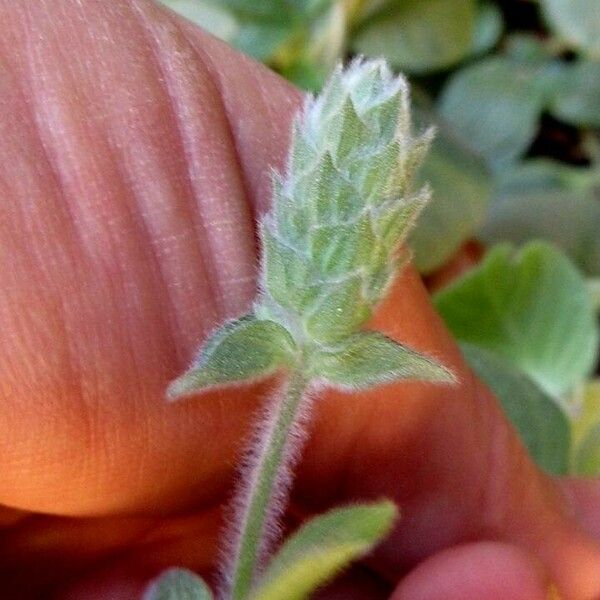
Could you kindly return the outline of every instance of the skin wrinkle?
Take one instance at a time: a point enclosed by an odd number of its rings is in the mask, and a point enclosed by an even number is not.
[[[160,76],[159,80],[167,98],[166,104],[169,108],[172,121],[178,137],[178,145],[186,159],[185,178],[189,196],[193,193],[193,179],[189,162],[189,145],[185,137],[174,91],[173,76],[171,72],[172,66],[168,64],[166,59],[162,57],[158,37],[159,33],[150,21],[139,8],[136,3],[131,3],[132,8],[141,24],[141,28],[151,50],[155,65]],[[195,215],[188,211],[195,237],[198,241],[202,239],[208,240],[208,252],[204,252],[198,243],[198,248],[203,266],[206,273],[205,278],[208,294],[211,301],[213,312],[212,318],[217,322],[220,316],[219,305],[223,302],[224,296],[223,287],[216,276],[216,267],[214,263],[214,250],[210,244],[210,236],[202,215],[202,211],[196,211]],[[172,305],[172,310],[176,309]]]
[[[263,66],[243,55],[235,54],[221,41],[208,35],[199,43],[196,29],[188,22],[181,20],[181,27],[203,63],[211,74],[225,112],[236,151],[241,172],[246,183],[245,187],[252,211],[254,220],[269,208],[272,192],[271,173],[265,165],[279,169],[284,167],[292,127],[287,120],[282,128],[280,115],[285,113],[288,106],[290,115],[300,107],[302,96],[296,88]],[[249,114],[247,119],[244,115],[252,111],[245,98],[238,97],[238,91],[250,89],[258,93],[261,108],[268,112],[265,123],[268,127],[254,131],[255,121]],[[235,70],[236,81],[232,82],[222,68],[223,54],[240,65]],[[282,153],[260,156],[264,148],[280,148]],[[277,87],[271,86],[268,90],[264,89],[263,80],[277,80]],[[254,161],[261,159],[262,168],[256,170]],[[214,55],[218,51],[220,64],[215,64]]]
[[[68,369],[65,381],[78,381],[73,376],[75,369],[73,366],[74,362],[74,357],[72,349],[65,345],[66,353],[66,359],[62,366]],[[53,171],[49,155],[45,150],[42,145],[38,145],[41,151],[41,157],[47,167],[46,172],[51,174],[56,188],[58,184],[57,179]],[[91,443],[89,434],[91,430],[88,426],[81,431],[82,440],[88,440],[83,444],[90,447]],[[45,275],[47,274],[47,266],[45,259],[48,258],[44,256],[37,259],[37,263],[42,266],[38,272]],[[65,331],[66,325],[63,319],[55,319],[54,323],[58,326],[60,331]],[[46,289],[55,287],[51,277],[45,277],[46,281],[44,287]],[[56,309],[53,312],[57,318],[64,314],[64,310]],[[73,258],[64,251],[63,256],[73,265]],[[20,105],[29,110],[31,109],[26,102],[24,102],[21,95],[21,100]],[[22,88],[17,85],[13,90],[16,96]],[[67,211],[62,214],[67,216],[67,222],[70,216]],[[32,119],[32,123],[39,123],[39,119]],[[17,208],[15,204],[13,207],[13,217]],[[74,228],[70,227],[68,231],[72,232]],[[67,339],[64,334],[61,339]],[[83,424],[78,422],[78,428]],[[25,251],[21,256],[26,256]],[[7,193],[6,197],[10,197]],[[27,223],[26,219],[24,222]],[[85,433],[87,430],[88,434]]]
[[[208,89],[217,106],[217,120],[221,120],[227,125],[222,129],[226,134],[230,125],[217,89],[213,85],[213,76],[206,67],[204,59],[190,42],[179,22],[172,24],[170,18],[166,23],[158,24],[158,19],[143,16],[143,11],[139,11],[152,40],[155,56],[160,63],[165,83],[172,101],[171,105],[184,152],[188,160],[188,176],[191,184],[197,191],[196,196],[200,199],[205,193],[199,183],[204,177],[200,170],[205,157],[195,149],[191,123],[198,122],[197,113],[192,108],[196,103],[190,94],[195,94],[195,88],[190,82],[198,77],[198,72],[187,72],[190,64],[202,65],[204,72],[200,78],[206,83],[201,92],[206,95]],[[212,249],[207,255],[213,265],[214,278],[225,301],[220,316],[230,316],[242,313],[255,289],[254,269],[256,249],[252,244],[240,244],[240,239],[251,239],[255,236],[251,216],[247,210],[248,203],[244,198],[245,191],[242,181],[235,177],[230,177],[217,184],[233,188],[235,195],[242,199],[238,203],[220,204],[213,219],[209,214],[214,211],[209,203],[204,202],[202,210],[195,211],[196,216],[211,226],[201,225],[205,233],[203,237]],[[226,153],[231,154],[237,160],[235,141],[233,136],[222,138],[222,144]],[[247,231],[247,236],[233,235],[234,230],[243,226]],[[162,16],[162,10],[153,7],[153,11]],[[221,257],[218,264],[214,264],[215,257]],[[225,218],[220,217],[218,213],[225,213]],[[184,55],[191,52],[192,59]],[[233,252],[235,256],[224,259]],[[210,121],[212,126],[215,120],[214,116]],[[211,173],[212,179],[216,177],[216,173]],[[208,218],[202,215],[208,212]]]
[[[100,410],[106,410],[105,402],[100,408],[100,401],[101,395],[98,389],[88,386],[90,392],[85,394],[80,390],[72,396],[79,399],[85,403],[86,409],[78,412],[82,418],[77,436],[79,445],[84,439],[88,439],[86,452],[80,449],[73,455],[83,460],[83,467],[78,469],[79,477],[92,494],[91,485],[101,491],[103,485],[101,475],[110,473],[111,452],[114,456],[115,449],[109,450],[113,446],[106,436],[97,434],[103,430],[99,425],[101,421]],[[56,120],[47,116],[53,105],[58,105],[51,96],[46,100],[47,81],[42,80],[32,96],[45,113],[44,117],[34,120],[38,123],[40,134],[40,139],[47,140],[46,149],[46,154],[49,158],[55,156],[54,169],[61,186],[66,201],[61,203],[64,207],[78,207],[82,205],[77,199],[78,194],[70,184],[69,172],[75,174],[73,181],[76,187],[77,176],[81,152],[74,151],[70,153],[64,146],[66,140],[76,139],[80,136],[73,135],[74,129],[61,136],[63,128]],[[90,383],[90,377],[100,376],[99,370],[86,368],[86,365],[96,365],[101,364],[103,350],[100,346],[96,348],[99,354],[96,360],[84,361],[76,361],[77,367],[72,369],[68,381],[81,381],[77,373],[85,374],[85,380]],[[136,432],[139,437],[148,439],[147,424],[148,416],[144,406],[134,400],[129,407],[133,418],[137,424]],[[78,345],[84,349],[86,345],[81,340],[81,331],[76,327],[72,330],[67,326],[62,338],[70,342],[70,361],[80,354],[77,349]],[[38,59],[30,63],[29,72],[43,72],[43,55],[33,55]],[[134,367],[137,363],[136,354],[133,350],[134,346],[129,337],[129,359]],[[77,314],[68,310],[61,292],[57,297],[63,304],[62,315]],[[88,139],[82,138],[79,146],[92,146],[91,135]],[[144,465],[138,465],[136,470],[134,463],[131,474],[142,471]],[[144,397],[141,388],[139,392],[131,394],[133,399]],[[80,242],[71,244],[76,248],[81,248],[86,246]],[[122,277],[118,277],[121,289],[124,289],[124,281]],[[146,455],[142,452],[136,454],[143,459]],[[70,293],[69,302],[73,302],[74,296]],[[137,368],[141,373],[144,369],[138,364]],[[141,382],[145,379],[141,377],[135,380]],[[122,271],[118,269],[115,273],[121,275]],[[74,100],[78,100],[79,96],[75,95]],[[34,84],[38,80],[29,80]],[[73,271],[79,271],[75,265]],[[67,242],[64,247],[71,247]],[[67,122],[62,118],[61,124]],[[85,429],[80,428],[85,423]],[[51,85],[47,89],[54,89]],[[111,296],[116,297],[112,291]],[[74,82],[69,87],[74,87]],[[60,161],[55,160],[60,156]],[[95,153],[89,153],[93,157]],[[68,194],[72,188],[73,192]],[[129,331],[124,327],[125,332]]]

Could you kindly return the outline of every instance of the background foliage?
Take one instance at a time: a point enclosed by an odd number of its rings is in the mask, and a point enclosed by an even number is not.
[[[433,289],[448,281],[450,273],[460,275],[435,293],[434,300],[474,369],[492,387],[539,465],[554,473],[600,474],[600,381],[597,374],[600,286],[600,0],[216,0],[162,0],[165,4],[282,74],[303,89],[317,91],[337,61],[359,54],[383,57],[410,77],[419,123],[437,125],[438,135],[420,177],[434,188],[434,201],[427,207],[411,240],[416,264]]]

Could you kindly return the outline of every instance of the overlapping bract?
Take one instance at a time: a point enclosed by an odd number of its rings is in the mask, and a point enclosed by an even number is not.
[[[414,172],[426,153],[432,134],[430,130],[419,136],[412,136],[407,82],[402,78],[393,76],[383,61],[355,61],[347,70],[337,69],[320,97],[307,99],[304,109],[294,123],[291,155],[284,175],[274,174],[273,207],[261,224],[263,243],[262,295],[256,311],[266,318],[276,319],[300,336],[323,344],[333,343],[356,331],[369,317],[373,308],[385,294],[387,287],[400,265],[398,249],[429,196],[427,188],[415,191],[412,186]]]

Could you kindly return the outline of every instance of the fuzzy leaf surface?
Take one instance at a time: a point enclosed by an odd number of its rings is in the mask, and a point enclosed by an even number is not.
[[[188,371],[170,385],[167,394],[172,399],[208,388],[241,382],[267,376],[280,368],[290,364],[293,359],[294,343],[288,331],[282,326],[272,321],[259,319],[250,314],[227,323],[218,329],[209,339],[201,349],[199,355]]]
[[[331,579],[354,560],[363,556],[388,534],[397,516],[397,509],[392,502],[385,501],[378,503],[352,506],[332,510],[309,521],[287,540],[271,561],[250,600],[304,600],[319,587]]]
[[[374,386],[401,380],[411,379],[438,382],[451,383],[455,381],[453,373],[434,359],[400,344],[378,332],[357,332],[342,342],[332,351],[317,351],[314,356],[313,367],[315,376],[337,386],[349,389],[365,389]]]
[[[191,571],[181,568],[170,568],[162,573],[159,577],[152,582],[144,595],[143,600],[213,600],[213,596],[209,588],[201,578]]]
[[[595,365],[599,336],[598,325],[586,283],[576,268],[555,246],[542,242],[532,242],[517,252],[509,245],[495,246],[486,256],[480,265],[435,295],[434,302],[450,329],[459,341],[475,344],[498,354],[511,364],[528,374],[541,388],[554,397],[559,397],[588,375]]]
[[[566,414],[556,403],[554,399],[547,394],[524,373],[492,353],[481,348],[468,344],[461,344],[461,348],[467,361],[474,371],[490,388],[500,402],[505,412],[517,430],[532,457],[540,467],[553,474],[562,475],[568,473],[569,456],[571,444],[570,426]]]

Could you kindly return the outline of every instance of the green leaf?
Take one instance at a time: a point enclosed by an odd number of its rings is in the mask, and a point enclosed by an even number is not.
[[[484,54],[496,44],[501,36],[504,24],[503,21],[502,13],[498,6],[489,2],[484,2],[478,9],[474,27],[471,53],[475,55]]]
[[[162,573],[159,577],[152,582],[144,595],[143,600],[212,600],[213,596],[210,590],[203,580],[191,571],[181,568],[170,568]]]
[[[237,49],[259,61],[267,62],[277,51],[279,51],[293,34],[293,30],[289,22],[269,21],[250,21],[240,21],[240,26],[238,32],[230,41]]]
[[[217,1],[203,0],[159,0],[164,4],[191,21],[199,25],[204,29],[217,37],[230,42],[234,37],[238,29],[238,24],[234,15],[225,9]]]
[[[270,320],[261,320],[250,314],[227,323],[218,329],[209,339],[201,349],[199,355],[187,372],[173,382],[169,387],[167,395],[171,400],[212,387],[238,383],[250,379],[262,378],[285,366],[292,364],[294,353],[294,341],[286,329],[282,326]]]
[[[331,350],[317,350],[312,357],[312,371],[315,377],[322,379],[328,383],[348,389],[364,389],[374,386],[401,380],[412,379],[448,383],[457,381],[451,371],[432,358],[400,344],[378,332],[359,332],[349,337]]]
[[[559,119],[576,126],[593,127],[600,127],[600,62],[586,61],[582,60],[572,64],[567,65],[563,70],[560,77],[560,84],[556,88],[550,106],[550,111]]]
[[[573,469],[572,474],[582,476],[597,477],[600,473],[600,423],[597,423],[594,427],[590,429],[585,437],[581,442],[576,451],[574,456]]]
[[[490,352],[469,344],[461,344],[463,354],[474,371],[493,391],[507,415],[519,433],[530,454],[539,466],[551,473],[559,475],[565,474],[568,470],[570,447],[570,426],[566,415],[553,399],[545,393],[525,374]]]
[[[574,394],[575,398],[571,402],[573,409],[572,427],[573,435],[573,456],[571,474],[583,476],[600,476],[600,378],[589,382]]]
[[[454,130],[457,135],[468,143],[492,165],[498,167],[506,165],[524,153],[536,133],[539,119],[546,100],[546,85],[541,85],[540,66],[514,62],[503,57],[494,57],[483,60],[457,72],[450,78],[439,99],[439,108],[442,116]]]
[[[418,182],[428,182],[433,191],[432,199],[426,206],[409,238],[410,247],[415,251],[414,263],[421,272],[428,273],[438,268],[451,258],[463,243],[473,236],[484,220],[486,207],[491,193],[491,178],[485,163],[441,123],[437,125],[437,134],[431,149],[419,173]]]
[[[353,41],[353,48],[356,52],[373,57],[385,56],[395,67],[414,73],[424,73],[446,68],[456,63],[469,54],[472,47],[476,13],[476,3],[472,0],[403,0],[376,14],[373,18],[366,20]]]
[[[555,397],[560,396],[589,374],[595,365],[598,343],[598,325],[585,281],[569,260],[555,247],[543,242],[532,242],[516,253],[509,245],[497,246],[490,250],[480,265],[434,296],[435,304],[452,332],[461,341],[471,343],[497,353],[509,363],[525,372],[545,391]]]
[[[595,174],[591,169],[571,167],[548,160],[538,159],[519,164],[501,175],[484,224],[480,232],[480,237],[489,244],[507,241],[520,245],[536,238],[552,242],[561,248],[582,271],[591,276],[600,276],[600,201],[595,195],[594,184]]]
[[[219,0],[222,6],[240,15],[257,20],[271,20],[271,21],[288,19],[301,13],[308,0]]]
[[[563,40],[575,48],[580,50],[593,57],[600,57],[600,8],[597,0],[541,0],[543,14],[552,30]]]
[[[331,579],[351,562],[363,556],[388,534],[397,516],[397,510],[394,503],[386,502],[353,506],[330,511],[309,521],[287,540],[269,564],[255,591],[251,596],[251,600],[304,600],[319,587]]]

